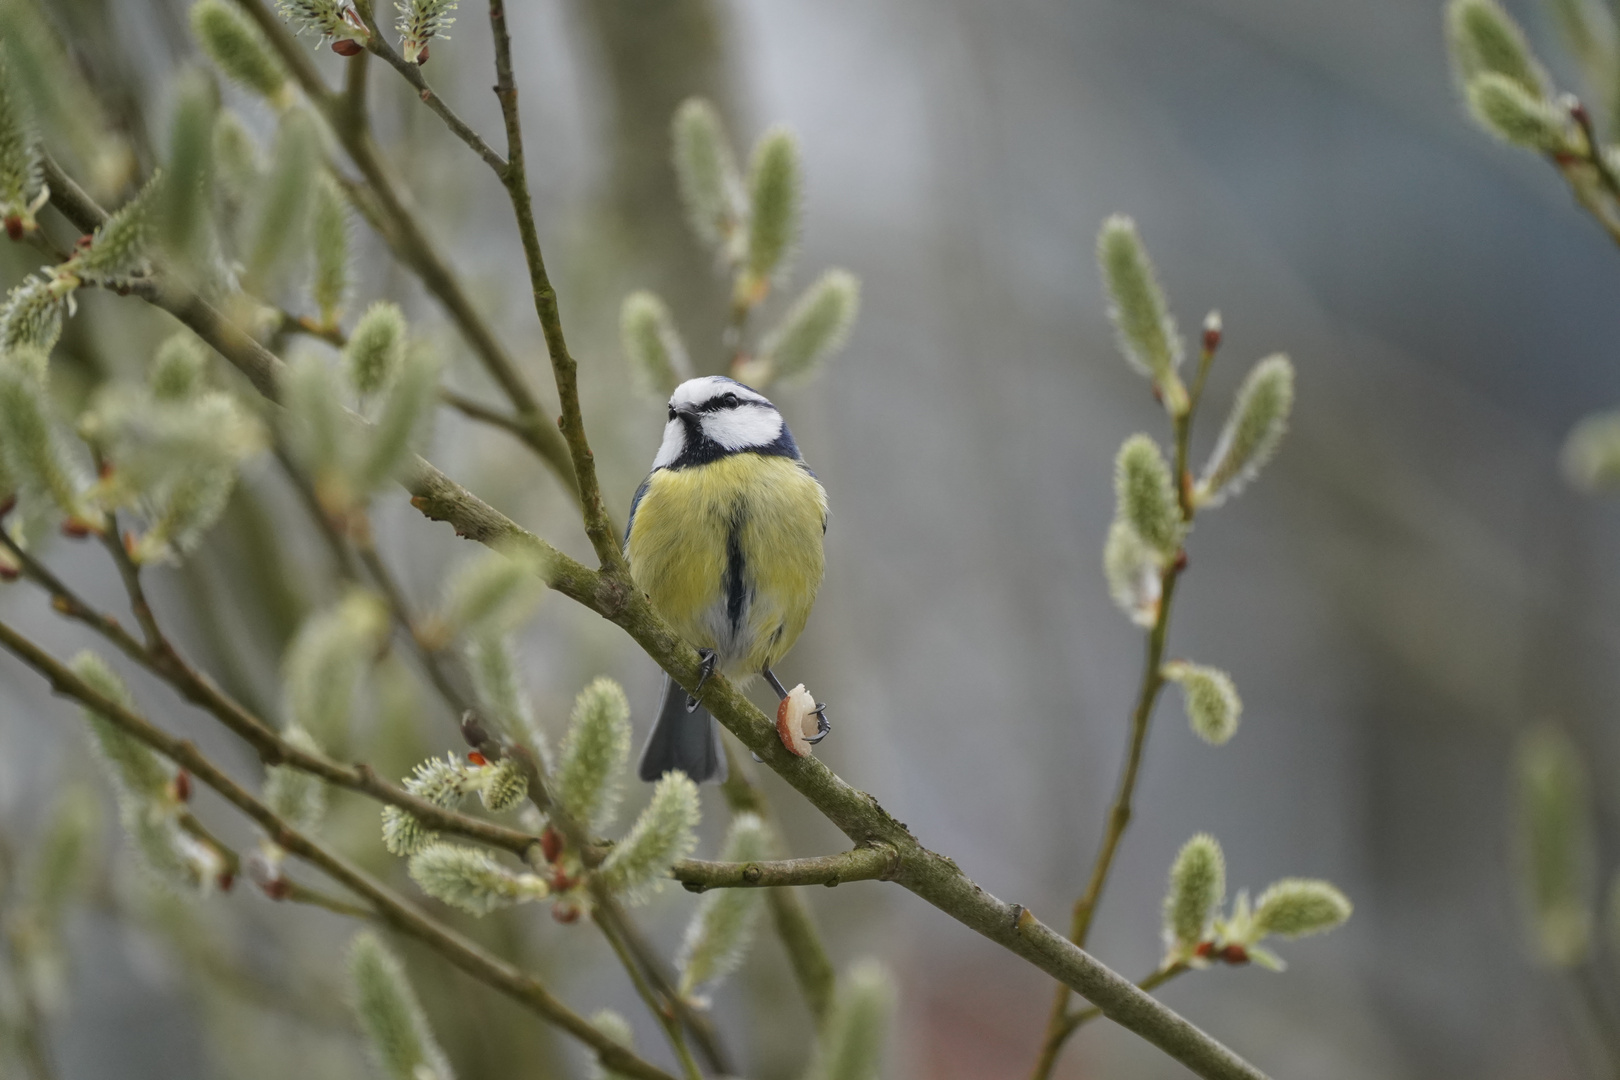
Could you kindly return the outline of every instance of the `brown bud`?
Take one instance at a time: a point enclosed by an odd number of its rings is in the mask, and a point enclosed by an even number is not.
[[[176,774],[172,783],[175,798],[182,803],[189,802],[192,791],[190,775],[187,770],[181,769]]]
[[[340,56],[351,57],[356,55],[363,51],[363,47],[358,42],[345,38],[334,40],[331,45],[332,51]]]
[[[68,518],[62,524],[61,531],[64,536],[74,539],[82,539],[87,537],[91,534],[92,530],[88,524],[77,518]]]
[[[1249,955],[1243,946],[1235,944],[1229,944],[1220,951],[1220,959],[1224,962],[1231,965],[1243,965],[1249,963]]]
[[[542,833],[540,837],[543,855],[548,863],[555,863],[562,853],[564,845],[562,836],[555,828],[548,825]]]
[[[20,241],[24,234],[23,222],[20,215],[13,214],[5,217],[4,222],[6,232],[9,238],[14,241]]]
[[[564,924],[571,924],[578,921],[581,913],[579,908],[576,904],[559,902],[552,905],[552,915],[555,921]]]

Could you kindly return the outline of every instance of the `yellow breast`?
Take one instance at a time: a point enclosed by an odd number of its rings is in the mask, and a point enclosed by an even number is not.
[[[823,537],[827,503],[823,488],[798,461],[784,457],[740,452],[697,467],[655,471],[635,512],[626,548],[634,581],[673,628],[696,647],[715,649],[727,674],[760,671],[785,655],[803,629],[824,572]]]

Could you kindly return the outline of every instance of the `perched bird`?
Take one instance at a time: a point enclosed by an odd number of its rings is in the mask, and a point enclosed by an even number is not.
[[[761,393],[728,378],[712,376],[690,379],[677,387],[668,403],[668,421],[651,472],[635,494],[626,531],[626,554],[634,581],[672,628],[704,655],[704,681],[715,669],[733,679],[762,674],[783,699],[788,695],[770,668],[792,647],[804,627],[823,576],[827,503],[825,491],[805,463],[779,411]],[[718,729],[707,712],[666,675],[662,704],[640,759],[639,776],[651,782],[674,768],[697,781],[725,779],[727,765]],[[818,740],[828,729],[822,713]]]

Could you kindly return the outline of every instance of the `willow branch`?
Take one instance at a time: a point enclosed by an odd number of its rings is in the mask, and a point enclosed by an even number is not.
[[[56,692],[73,699],[187,771],[259,825],[277,846],[312,865],[371,904],[380,918],[396,930],[423,942],[461,970],[498,990],[591,1047],[607,1067],[647,1080],[671,1080],[670,1075],[633,1054],[555,998],[542,983],[429,917],[339,855],[290,826],[187,741],[169,734],[128,708],[101,695],[66,667],[8,624],[0,623],[0,645],[47,679]]]
[[[716,888],[773,888],[808,885],[831,887],[847,882],[890,879],[899,866],[900,853],[889,844],[877,843],[835,855],[782,860],[766,860],[740,863],[685,860],[676,866],[671,875],[689,891],[699,893]]]
[[[1071,914],[1070,941],[1083,948],[1122,839],[1132,817],[1134,795],[1141,768],[1146,739],[1155,705],[1166,681],[1163,672],[1164,655],[1175,590],[1187,563],[1184,551],[1179,553],[1162,572],[1160,601],[1155,620],[1146,637],[1144,665],[1136,702],[1132,712],[1128,744],[1114,798],[1105,821],[1104,834],[1085,890],[1077,900]],[[1206,344],[1201,350],[1199,364],[1186,409],[1173,420],[1174,481],[1182,517],[1189,524],[1195,515],[1188,464],[1191,426],[1214,355],[1214,345]],[[1042,1045],[1031,1080],[1047,1080],[1067,1039],[1076,1027],[1067,1023],[1070,987],[1060,984],[1055,990]]]
[[[1260,1080],[1264,1074],[1035,917],[1027,908],[1002,901],[971,881],[952,860],[927,849],[871,796],[850,786],[814,757],[798,758],[783,746],[773,723],[723,676],[710,677],[697,697],[715,718],[857,845],[887,841],[900,852],[900,866],[891,880],[1070,987],[1112,1019],[1209,1080]],[[451,523],[459,535],[489,546],[520,545],[542,558],[548,586],[623,628],[641,649],[690,693],[697,685],[702,665],[697,650],[680,638],[623,577],[595,572],[521,527],[420,457],[402,479],[416,508],[426,517]],[[171,312],[238,368],[263,395],[276,402],[283,362],[197,297],[170,298],[147,291],[141,297]]]
[[[205,710],[252,747],[264,765],[289,765],[334,785],[406,810],[432,829],[464,837],[525,857],[539,845],[539,837],[437,806],[381,779],[365,764],[347,766],[288,743],[278,732],[229,696],[205,674],[191,666],[160,630],[155,644],[149,647],[127,631],[117,619],[89,605],[33,556],[16,545],[5,531],[0,529],[0,541],[21,564],[25,575],[50,593],[54,610],[91,628],[131,659],[170,685],[187,701]]]
[[[368,197],[387,226],[377,230],[399,260],[412,270],[441,304],[472,347],[486,371],[502,389],[523,423],[516,433],[562,481],[571,494],[578,494],[567,446],[545,417],[545,412],[515,362],[470,299],[458,276],[421,228],[419,212],[409,202],[377,146],[364,111],[352,108],[353,96],[338,95],[328,88],[310,59],[308,52],[262,0],[235,0],[239,7],[255,22],[316,108],[324,115],[347,154],[364,179]]]

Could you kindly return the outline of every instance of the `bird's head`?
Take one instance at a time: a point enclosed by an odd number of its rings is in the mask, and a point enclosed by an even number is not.
[[[735,453],[750,452],[799,456],[780,413],[766,397],[749,387],[721,375],[690,379],[676,388],[668,403],[668,417],[663,439],[653,468],[678,468],[710,461]]]

